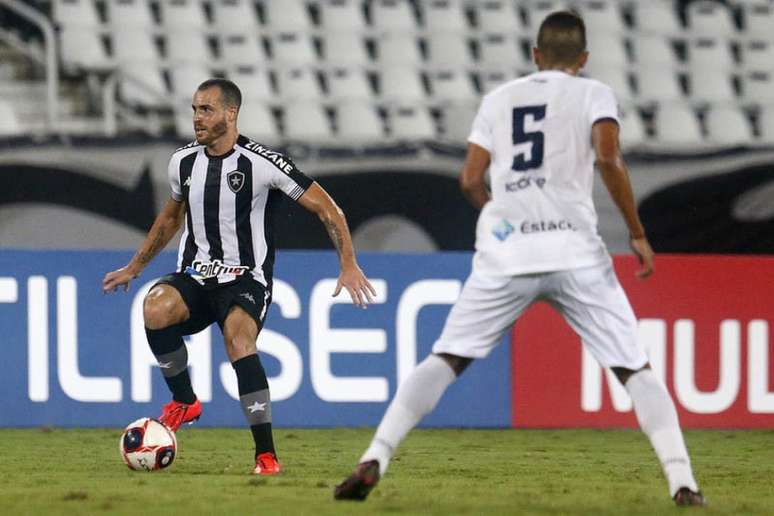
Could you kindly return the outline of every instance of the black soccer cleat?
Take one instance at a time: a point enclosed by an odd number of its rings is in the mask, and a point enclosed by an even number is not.
[[[701,491],[695,492],[686,487],[681,487],[674,496],[673,499],[677,506],[698,506],[703,507],[708,505]]]
[[[352,474],[341,483],[335,487],[334,496],[335,500],[353,500],[364,501],[370,492],[376,485],[380,479],[379,464],[375,459],[367,462],[360,463],[355,469]]]

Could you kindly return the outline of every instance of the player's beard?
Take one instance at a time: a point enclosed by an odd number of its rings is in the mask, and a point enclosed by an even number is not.
[[[203,137],[197,137],[197,143],[207,146],[210,145],[227,132],[227,124],[225,118],[215,123],[209,128],[205,128],[205,133]]]

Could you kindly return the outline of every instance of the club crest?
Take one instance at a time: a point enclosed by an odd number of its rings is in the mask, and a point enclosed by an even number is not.
[[[227,173],[227,182],[230,189],[233,193],[237,193],[243,188],[245,181],[245,175],[243,172],[236,170]]]

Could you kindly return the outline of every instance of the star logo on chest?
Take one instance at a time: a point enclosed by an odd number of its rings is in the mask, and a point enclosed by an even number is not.
[[[245,181],[245,174],[239,170],[235,170],[228,173],[226,177],[227,183],[229,188],[232,192],[236,194],[243,188]]]
[[[265,408],[267,403],[260,403],[257,401],[251,405],[247,406],[247,408],[250,412],[251,414],[260,411],[265,411]]]

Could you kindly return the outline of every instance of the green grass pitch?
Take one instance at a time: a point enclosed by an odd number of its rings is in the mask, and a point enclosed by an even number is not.
[[[169,470],[151,473],[128,471],[118,454],[119,429],[0,429],[0,514],[128,514],[190,515],[201,514],[318,514],[553,514],[674,514],[686,510],[673,507],[656,460],[644,436],[637,431],[547,430],[416,430],[404,443],[384,479],[366,502],[334,502],[332,488],[349,473],[371,437],[372,429],[277,429],[274,435],[285,470],[280,477],[265,478],[251,477],[251,441],[248,430],[190,428],[178,431],[179,455]],[[697,476],[710,503],[705,514],[774,514],[774,430],[751,431],[693,431],[685,433]]]

